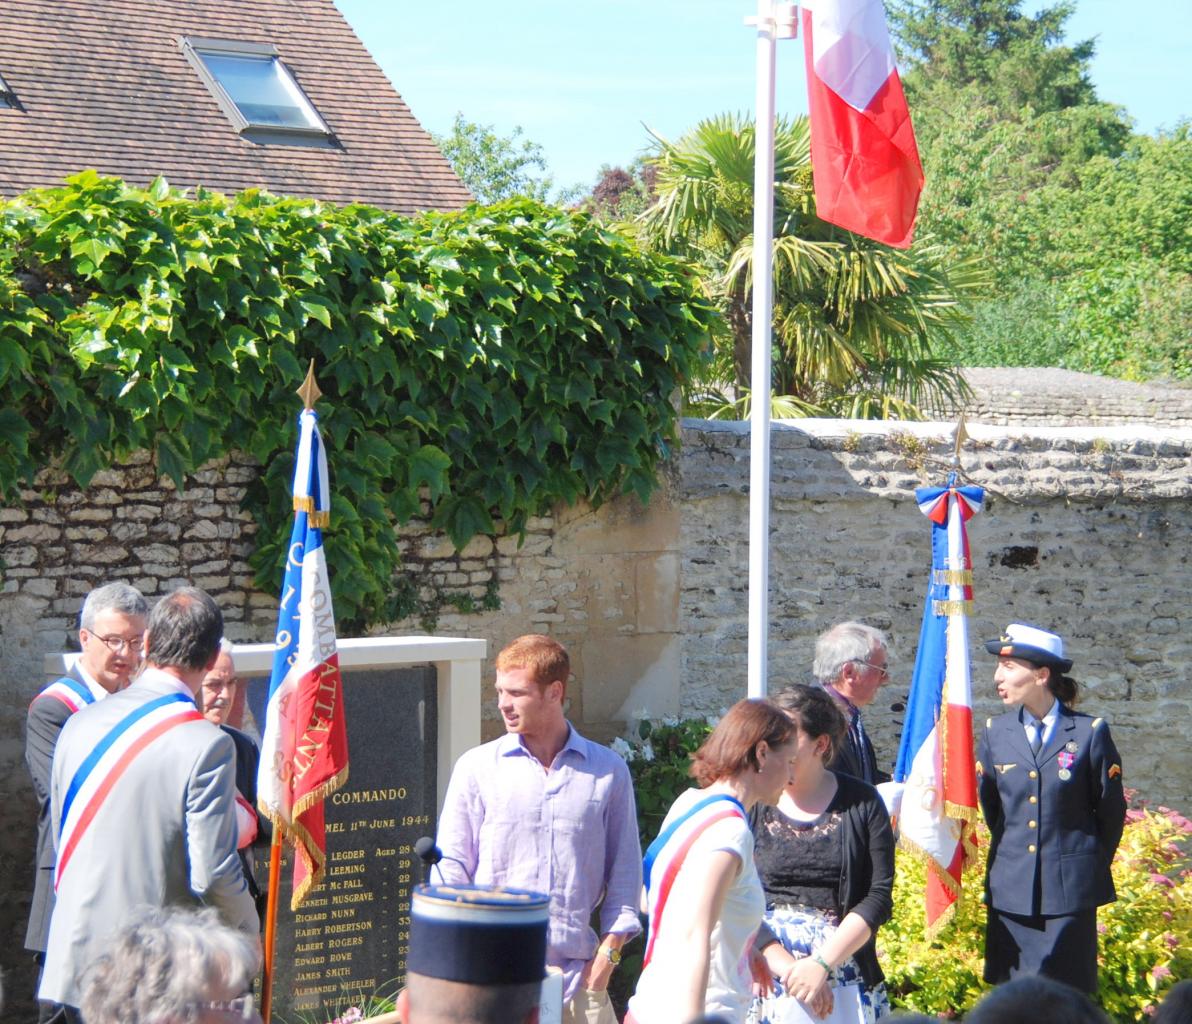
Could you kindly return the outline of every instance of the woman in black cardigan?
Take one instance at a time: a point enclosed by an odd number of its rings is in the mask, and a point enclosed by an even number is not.
[[[887,811],[876,790],[862,781],[826,769],[847,728],[835,701],[819,687],[794,685],[773,698],[796,721],[798,742],[793,778],[776,807],[758,806],[750,815],[755,838],[755,861],[766,893],[767,911],[757,944],[778,984],[775,997],[755,1002],[753,1017],[760,1024],[784,1018],[784,1000],[797,999],[818,1018],[827,1014],[839,998],[856,1007],[857,1024],[867,1024],[889,1013],[889,1005],[875,947],[876,930],[891,917],[894,868],[894,839]]]

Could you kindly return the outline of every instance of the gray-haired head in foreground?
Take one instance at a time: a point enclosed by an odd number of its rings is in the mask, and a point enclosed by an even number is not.
[[[820,635],[816,642],[813,669],[815,680],[822,685],[832,683],[839,678],[844,665],[850,662],[868,662],[875,648],[885,650],[888,646],[885,635],[880,629],[857,622],[850,621],[835,625]]]
[[[249,991],[261,961],[255,938],[222,925],[215,909],[192,910],[180,908],[167,909],[144,907],[109,939],[106,952],[89,965],[84,974],[80,1009],[86,1024],[193,1024],[202,1019],[202,1002],[231,998]]]
[[[153,609],[148,621],[146,659],[149,663],[163,667],[174,667],[186,670],[202,669],[218,649],[223,633],[222,615],[216,603],[206,592],[194,587],[181,587],[160,600]]]
[[[103,612],[112,611],[130,617],[146,618],[150,612],[147,600],[138,589],[124,582],[114,582],[92,589],[86,597],[80,611],[79,628],[92,631],[96,617]]]

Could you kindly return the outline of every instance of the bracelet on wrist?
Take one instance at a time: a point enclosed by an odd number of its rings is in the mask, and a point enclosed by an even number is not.
[[[831,974],[832,968],[826,960],[819,954],[812,954],[811,959],[817,964],[822,967],[826,974]]]

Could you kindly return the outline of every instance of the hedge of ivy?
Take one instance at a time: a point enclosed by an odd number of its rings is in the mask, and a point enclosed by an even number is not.
[[[429,496],[432,522],[459,546],[501,522],[512,533],[557,502],[600,501],[621,490],[647,498],[678,424],[670,398],[698,356],[714,314],[685,270],[580,215],[526,200],[408,218],[366,207],[277,198],[253,189],[231,198],[204,191],[185,196],[159,179],[144,190],[87,171],[55,189],[34,191],[0,205],[0,498],[11,503],[40,468],[59,466],[84,487],[94,473],[138,449],[153,449],[159,469],[181,486],[186,473],[232,449],[251,453],[266,469],[246,500],[260,528],[252,565],[263,590],[276,588],[288,526],[297,387],[312,356],[325,398],[318,404],[331,465],[334,503],[328,546],[339,618],[358,627],[400,614],[393,580],[399,560],[393,528],[421,511],[420,497]]]

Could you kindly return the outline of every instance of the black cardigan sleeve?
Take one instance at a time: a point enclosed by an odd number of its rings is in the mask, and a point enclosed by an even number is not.
[[[894,870],[894,839],[889,817],[881,797],[874,788],[856,780],[837,777],[848,803],[848,816],[850,825],[849,850],[846,860],[841,902],[844,913],[857,913],[874,932],[891,917]]]

